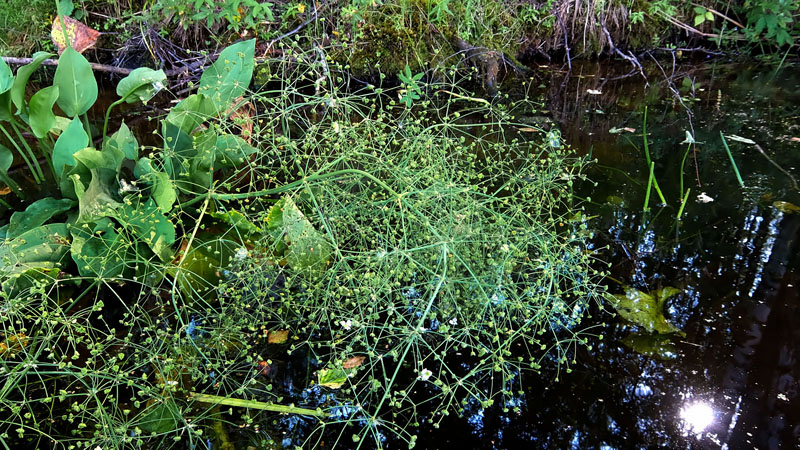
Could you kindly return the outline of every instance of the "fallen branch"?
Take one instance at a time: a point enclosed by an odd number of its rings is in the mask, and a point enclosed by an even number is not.
[[[169,77],[173,77],[185,73],[189,73],[204,68],[207,63],[212,62],[217,58],[218,54],[214,54],[190,64],[177,68],[165,71],[165,74]],[[112,73],[125,76],[131,73],[133,69],[118,67],[104,64],[94,63],[89,63],[94,71]],[[7,64],[14,65],[25,65],[31,63],[34,58],[28,58],[6,57],[4,55],[3,59]],[[45,59],[41,64],[45,66],[58,66],[58,60],[54,59]]]

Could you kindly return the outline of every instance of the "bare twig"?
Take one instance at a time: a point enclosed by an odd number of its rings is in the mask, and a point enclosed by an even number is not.
[[[800,192],[800,187],[797,181],[792,174],[791,174],[779,165],[771,158],[767,154],[758,144],[754,144],[755,148],[773,165],[779,170],[783,173],[791,180],[793,187],[796,191]]]
[[[633,66],[639,70],[640,74],[645,80],[645,87],[649,87],[649,83],[643,71],[642,65],[635,56],[631,52],[628,56],[616,47],[610,34],[603,20],[601,20],[600,23],[603,31],[606,36],[612,51],[613,51],[623,58],[629,61]]]

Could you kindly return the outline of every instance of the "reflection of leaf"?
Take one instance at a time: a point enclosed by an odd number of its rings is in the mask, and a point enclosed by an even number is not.
[[[643,327],[650,332],[667,333],[673,333],[681,331],[666,321],[662,311],[665,302],[668,298],[682,292],[678,289],[673,287],[666,287],[650,293],[645,293],[631,287],[625,287],[625,295],[615,295],[607,294],[606,297],[624,319]]]
[[[643,356],[653,357],[664,360],[677,359],[677,352],[668,335],[654,334],[631,333],[620,341],[625,345]]]
[[[83,53],[87,49],[93,47],[101,33],[72,18],[67,16],[56,16],[53,22],[51,32],[51,38],[58,49],[59,53],[63,52],[67,46],[64,39],[64,28],[65,26],[67,32],[66,34],[70,41],[70,46],[79,53]],[[61,24],[61,18],[65,22],[63,28]]]
[[[788,202],[782,201],[776,201],[773,203],[773,207],[786,214],[800,213],[800,207]]]
[[[289,331],[287,330],[280,330],[276,331],[270,331],[268,335],[268,343],[275,344],[280,344],[284,343],[288,339]]]

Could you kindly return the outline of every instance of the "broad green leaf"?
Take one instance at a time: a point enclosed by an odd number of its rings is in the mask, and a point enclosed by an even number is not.
[[[41,139],[46,136],[56,123],[56,117],[53,111],[53,107],[59,96],[59,88],[56,86],[51,86],[40,90],[34,94],[30,100],[29,107],[29,124],[35,136]]]
[[[66,224],[62,223],[44,225],[31,229],[8,241],[0,247],[0,277],[3,281],[3,288],[6,289],[6,282],[14,283],[15,277],[31,269],[51,269],[60,267],[63,259],[69,249],[69,237]]]
[[[14,78],[13,74],[9,66],[5,62],[1,57],[0,59],[0,94],[4,93],[10,90],[13,84]]]
[[[671,360],[676,359],[678,355],[675,347],[670,340],[670,336],[659,334],[632,333],[621,340],[624,345],[642,355],[663,360]]]
[[[155,202],[161,212],[166,213],[170,212],[174,203],[177,199],[177,192],[173,182],[170,178],[167,173],[159,171],[153,168],[148,158],[142,158],[137,163],[134,170],[134,175],[141,181],[150,185],[151,187],[150,195]]]
[[[70,210],[75,203],[69,199],[56,199],[51,197],[47,197],[36,201],[28,206],[24,211],[18,211],[12,214],[7,231],[7,238],[14,238],[26,232],[42,225],[55,216]]]
[[[93,223],[87,223],[80,226],[74,226],[69,229],[72,236],[71,255],[77,266],[80,275],[104,278],[113,278],[121,276],[125,268],[125,259],[129,246],[125,239],[115,231],[112,221],[106,218]]]
[[[317,231],[291,198],[287,196],[273,206],[268,214],[268,228],[275,239],[283,240],[288,248],[285,252],[287,262],[291,268],[312,275],[318,274],[327,267],[331,254],[331,247],[322,234]]]
[[[222,239],[217,235],[206,233],[200,233],[195,239],[191,248],[187,249],[180,266],[176,266],[169,271],[183,294],[188,297],[203,297],[213,293],[215,288],[222,279],[222,275],[229,266],[238,249],[242,248],[242,244],[232,240]]]
[[[90,170],[97,169],[105,169],[111,172],[115,175],[119,172],[124,159],[124,155],[121,150],[114,146],[107,146],[101,151],[88,147],[83,148],[73,154],[73,158],[77,163],[81,164],[86,168]]]
[[[68,127],[72,120],[68,118],[61,116],[56,116],[54,124],[50,131],[52,133],[58,136]]]
[[[38,287],[44,285],[49,285],[57,280],[60,272],[60,268],[32,268],[18,271],[13,273],[7,278],[2,280],[2,289],[8,298],[15,298],[34,287]]]
[[[18,69],[13,85],[10,91],[10,96],[11,100],[18,110],[26,114],[27,114],[27,109],[25,101],[25,96],[28,80],[35,70],[39,68],[44,60],[54,55],[52,53],[44,52],[38,52],[34,53],[32,62]]]
[[[180,424],[180,412],[176,403],[170,397],[163,402],[155,403],[149,407],[136,423],[137,427],[148,433],[166,433],[178,429]]]
[[[8,177],[7,173],[13,163],[13,154],[10,149],[0,144],[0,174],[4,177]]]
[[[247,219],[247,217],[240,212],[235,210],[231,210],[224,212],[211,212],[210,215],[214,218],[234,227],[239,235],[243,237],[262,232],[261,228],[260,228]]]
[[[91,180],[84,190],[81,182],[80,187],[76,182],[76,194],[79,200],[79,215],[77,223],[82,223],[93,222],[103,218],[114,214],[114,210],[119,206],[119,202],[115,200],[111,193],[111,188],[114,183],[114,173],[105,169],[91,169]]]
[[[213,117],[217,117],[214,103],[206,96],[202,94],[193,94],[180,102],[171,109],[166,118],[165,124],[172,124],[179,130],[189,135],[201,124]],[[165,128],[164,139],[172,137],[172,133],[167,133]],[[168,144],[167,146],[172,147]]]
[[[664,334],[680,332],[678,328],[667,322],[662,310],[665,302],[668,298],[681,292],[678,288],[666,287],[650,293],[645,293],[631,287],[625,287],[625,295],[618,295],[606,294],[606,297],[624,319],[643,327],[648,331]]]
[[[200,79],[198,92],[209,97],[215,106],[218,113],[223,113],[229,109],[235,99],[242,96],[249,87],[252,77],[254,66],[255,38],[231,45],[222,51],[215,63],[205,70]]]
[[[11,99],[10,90],[4,93],[0,93],[0,121],[5,122],[9,122],[14,120],[14,113],[11,106]]]
[[[75,166],[76,162],[73,155],[78,151],[89,146],[89,138],[85,131],[79,118],[75,118],[71,122],[59,137],[54,146],[52,158],[55,172],[61,180],[64,174],[64,170],[66,166]]]
[[[120,81],[117,86],[116,93],[121,98],[125,98],[127,103],[134,103],[138,101],[145,103],[148,101],[163,88],[167,77],[162,70],[155,70],[145,67],[141,67],[134,70],[127,76]]]
[[[153,199],[149,199],[143,203],[135,203],[130,195],[123,204],[117,208],[114,217],[121,224],[132,232],[137,239],[147,244],[153,252],[164,262],[172,260],[173,253],[170,247],[176,240],[175,227],[158,208]]]
[[[244,164],[249,156],[257,152],[257,150],[251,146],[245,141],[238,136],[227,134],[217,136],[215,148],[216,153],[214,167],[216,169],[227,167],[234,167]]]
[[[350,371],[337,368],[327,368],[325,369],[321,369],[318,374],[318,383],[319,385],[333,389],[338,389],[342,387],[347,380]]]
[[[121,152],[125,158],[134,161],[138,160],[138,142],[124,122],[123,122],[118,130],[108,138],[104,144],[104,148],[111,147]]]
[[[70,16],[74,10],[74,5],[72,0],[58,0],[58,15]]]
[[[95,102],[98,95],[98,87],[91,66],[85,57],[70,47],[61,54],[54,78],[54,85],[59,87],[58,105],[67,116],[76,117],[88,111]]]

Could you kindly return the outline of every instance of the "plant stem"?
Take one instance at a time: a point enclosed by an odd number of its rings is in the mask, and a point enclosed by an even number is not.
[[[679,222],[680,220],[682,215],[685,207],[688,200],[691,189],[690,188],[686,190],[686,194],[684,196],[676,218]]]
[[[730,150],[723,133],[720,130],[720,135],[726,151],[729,157],[731,163],[733,167],[738,182],[743,189],[745,186],[737,166]]]
[[[22,150],[19,146],[17,142],[8,132],[4,126],[0,125],[0,129],[6,137],[16,150],[28,167],[32,174],[36,183],[40,185],[41,181],[31,161],[26,154]]]
[[[106,137],[107,133],[107,129],[111,110],[116,106],[122,103],[127,100],[128,94],[126,96],[110,104],[107,110],[105,115],[103,128],[102,135],[102,141],[104,144]]]
[[[38,162],[38,159],[35,155],[32,149],[23,135],[17,124],[12,119],[11,123],[12,127],[26,150],[29,156],[34,164],[33,165],[36,169],[38,173],[40,181],[44,181],[44,175],[42,170]]]
[[[224,201],[237,200],[277,194],[293,190],[309,182],[327,179],[350,174],[360,175],[370,179],[388,192],[397,199],[401,196],[385,183],[367,172],[357,169],[343,169],[338,171],[322,174],[309,176],[296,181],[276,188],[252,192],[232,194],[209,193],[208,196],[198,196],[193,199],[179,205],[180,208],[185,208],[208,198]]]
[[[691,143],[689,143],[687,147],[687,149],[682,159],[680,167],[680,191],[678,192],[684,192],[684,172],[685,162],[691,149]]]
[[[650,162],[649,166],[650,166],[649,176],[645,199],[643,208],[643,212],[649,211],[649,202],[651,191],[654,179],[654,163]]]
[[[198,402],[219,405],[257,409],[281,413],[298,414],[320,417],[328,417],[328,414],[319,409],[315,410],[300,407],[280,405],[252,400],[237,399],[233,398],[193,392],[189,392],[189,398]]]

